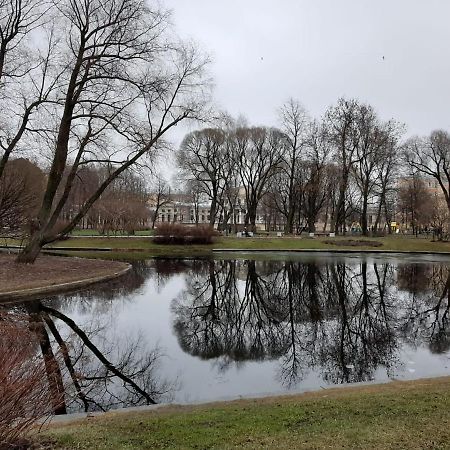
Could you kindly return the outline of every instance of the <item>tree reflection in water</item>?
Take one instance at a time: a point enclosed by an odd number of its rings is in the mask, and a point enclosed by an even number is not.
[[[380,378],[380,370],[390,376],[397,375],[406,346],[411,349],[427,346],[434,354],[450,351],[450,270],[446,264],[407,264],[385,259],[320,258],[294,259],[285,261],[237,260],[156,260],[135,262],[133,271],[120,280],[93,287],[79,293],[8,307],[6,311],[28,317],[28,325],[34,336],[33,351],[40,354],[47,376],[53,411],[60,414],[75,410],[105,410],[115,407],[149,404],[173,398],[179,383],[173,377],[179,368],[171,361],[172,370],[161,366],[162,349],[152,346],[139,334],[132,336],[138,314],[165,313],[155,316],[166,320],[167,300],[176,297],[171,304],[171,319],[180,348],[187,354],[213,362],[221,371],[250,362],[272,361],[277,370],[276,377],[284,387],[293,388],[309,376],[330,383],[366,381]],[[166,321],[158,331],[142,329],[151,339],[166,338]],[[140,306],[117,328],[119,315],[136,305]],[[171,350],[175,361],[179,349],[177,345]],[[156,291],[163,301],[152,303]],[[154,328],[160,323],[150,320]],[[191,362],[179,358],[184,365]]]
[[[432,265],[432,273],[420,277],[414,276],[414,283],[406,278],[412,273],[422,271],[422,266],[412,265],[397,266],[387,262],[368,262],[364,260],[357,264],[343,260],[324,262],[227,260],[223,261],[206,261],[188,274],[186,288],[173,302],[174,326],[180,345],[185,352],[203,359],[216,359],[223,371],[233,363],[277,359],[280,363],[278,376],[283,385],[289,388],[296,385],[313,369],[320,372],[327,383],[355,382],[373,380],[377,369],[385,368],[389,377],[400,363],[398,359],[399,348],[406,342],[416,345],[428,345],[434,352],[441,352],[449,349],[449,297],[450,275],[447,265]]]
[[[448,267],[443,265],[430,265],[417,267],[413,265],[401,265],[398,272],[399,287],[409,291],[409,300],[405,307],[401,332],[404,339],[414,346],[419,346],[424,342],[428,343],[430,350],[434,353],[442,353],[450,350],[450,271]],[[407,287],[413,285],[413,290]]]
[[[118,407],[154,404],[163,399],[170,399],[177,386],[175,381],[163,380],[159,374],[161,351],[157,346],[149,350],[141,335],[116,338],[111,331],[111,323],[100,323],[96,320],[80,325],[61,310],[67,310],[75,298],[77,306],[90,311],[100,308],[103,312],[113,305],[112,299],[116,299],[139,288],[148,276],[151,268],[144,262],[134,263],[133,270],[119,281],[105,286],[92,287],[79,294],[66,295],[44,301],[34,301],[8,308],[9,312],[26,313],[29,318],[30,330],[34,333],[46,370],[54,414],[66,414],[69,410],[102,411]],[[89,301],[95,296],[97,301]],[[105,316],[93,314],[99,318]]]

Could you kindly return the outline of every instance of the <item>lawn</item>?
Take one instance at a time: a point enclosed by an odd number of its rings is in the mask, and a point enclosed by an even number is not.
[[[328,390],[298,395],[221,403],[209,405],[182,407],[171,406],[153,412],[131,413],[109,413],[101,417],[92,418],[68,425],[52,426],[40,438],[56,449],[125,449],[130,450],[159,448],[239,448],[316,449],[332,448],[397,449],[450,449],[450,377],[436,379],[422,380]]]
[[[388,236],[379,238],[345,237],[338,237],[334,238],[322,237],[311,238],[305,237],[284,237],[280,238],[272,237],[250,238],[222,237],[218,238],[215,244],[209,245],[179,246],[155,244],[150,237],[136,237],[132,238],[124,237],[111,238],[101,237],[94,237],[90,238],[82,237],[73,238],[53,244],[56,247],[103,248],[108,248],[116,250],[137,250],[144,251],[150,255],[183,255],[190,254],[194,256],[211,254],[212,249],[268,250],[355,250],[400,251],[450,252],[450,242],[432,242],[431,239],[399,236]],[[349,245],[349,241],[357,241],[362,241],[359,246]],[[374,242],[382,244],[377,247],[372,246]]]
[[[211,256],[214,250],[228,249],[241,250],[320,250],[381,251],[408,252],[412,251],[421,252],[450,252],[450,242],[432,242],[431,238],[407,236],[390,236],[374,238],[366,238],[358,236],[349,236],[332,238],[326,237],[259,237],[251,238],[219,237],[213,245],[187,245],[183,246],[155,244],[150,237],[141,236],[135,237],[93,237],[77,236],[49,245],[45,248],[64,249],[64,253],[69,248],[86,249],[75,253],[79,256],[98,257],[105,259],[139,259],[158,256],[189,257]],[[20,242],[2,239],[0,244],[20,244]],[[355,241],[361,241],[358,246],[352,245]],[[109,250],[95,252],[96,249]],[[380,244],[374,247],[373,243]]]

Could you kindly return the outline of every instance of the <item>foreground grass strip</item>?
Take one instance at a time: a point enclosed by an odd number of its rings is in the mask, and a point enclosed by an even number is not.
[[[436,379],[407,382],[397,382],[384,385],[329,390],[293,396],[241,401],[192,407],[169,407],[159,411],[143,413],[110,414],[69,425],[50,428],[42,439],[51,441],[54,449],[129,449],[172,448],[247,448],[312,449],[334,448],[395,449],[450,449],[450,377]]]

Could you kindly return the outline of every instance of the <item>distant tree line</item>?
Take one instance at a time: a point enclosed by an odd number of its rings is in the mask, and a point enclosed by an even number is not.
[[[382,122],[372,107],[355,100],[342,99],[329,108],[321,120],[311,119],[298,101],[290,100],[280,109],[280,128],[254,127],[234,125],[196,131],[186,136],[177,155],[178,164],[185,178],[198,183],[202,188],[202,193],[211,200],[211,224],[219,218],[226,225],[232,215],[238,188],[245,191],[246,225],[255,228],[256,210],[262,206],[273,219],[280,217],[287,233],[299,232],[302,228],[314,233],[319,214],[323,214],[325,225],[337,232],[343,232],[350,217],[358,218],[364,234],[368,234],[367,212],[370,200],[377,199],[378,208],[375,224],[375,229],[384,228],[381,216],[390,217],[390,199],[398,171],[402,126],[394,121]]]
[[[127,171],[113,181],[93,205],[79,223],[79,228],[95,230],[102,234],[108,234],[120,232],[131,234],[148,226],[150,212],[147,205],[149,188],[145,178],[130,171]],[[11,159],[6,166],[4,174],[0,181],[0,227],[3,235],[18,237],[32,233],[35,225],[34,218],[44,194],[44,188],[47,174],[36,165],[26,159]],[[108,175],[103,167],[87,166],[79,170],[69,195],[65,202],[55,226],[55,232],[65,227],[78,213],[82,206]],[[60,198],[62,193],[58,190],[55,198]]]
[[[310,118],[301,104],[292,98],[280,108],[280,124],[278,128],[245,126],[228,121],[223,125],[192,132],[185,137],[177,154],[177,162],[182,178],[191,186],[195,184],[210,202],[210,224],[218,222],[224,227],[231,223],[240,190],[244,192],[246,214],[245,225],[255,229],[257,208],[264,213],[268,229],[283,224],[286,233],[316,230],[319,216],[324,230],[329,229],[337,233],[345,232],[353,221],[359,223],[363,236],[373,232],[391,232],[390,224],[398,214],[412,226],[414,232],[426,226],[440,228],[447,225],[450,200],[448,189],[450,173],[450,142],[447,132],[434,132],[429,139],[403,139],[405,126],[393,120],[384,121],[379,118],[373,107],[357,100],[341,98],[319,119]],[[436,195],[431,195],[425,180],[430,179],[437,183]],[[373,220],[369,224],[369,211]]]

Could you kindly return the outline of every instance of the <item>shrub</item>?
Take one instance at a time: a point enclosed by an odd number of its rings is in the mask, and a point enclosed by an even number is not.
[[[154,240],[155,243],[169,245],[191,245],[193,244],[202,245],[214,243],[215,237],[220,234],[210,226],[203,225],[192,227],[179,224],[173,224],[165,223],[158,226]]]
[[[15,448],[27,448],[27,435],[38,420],[49,416],[52,411],[46,373],[42,357],[38,355],[39,345],[34,334],[29,330],[27,319],[17,314],[0,314],[0,446],[0,450]]]

